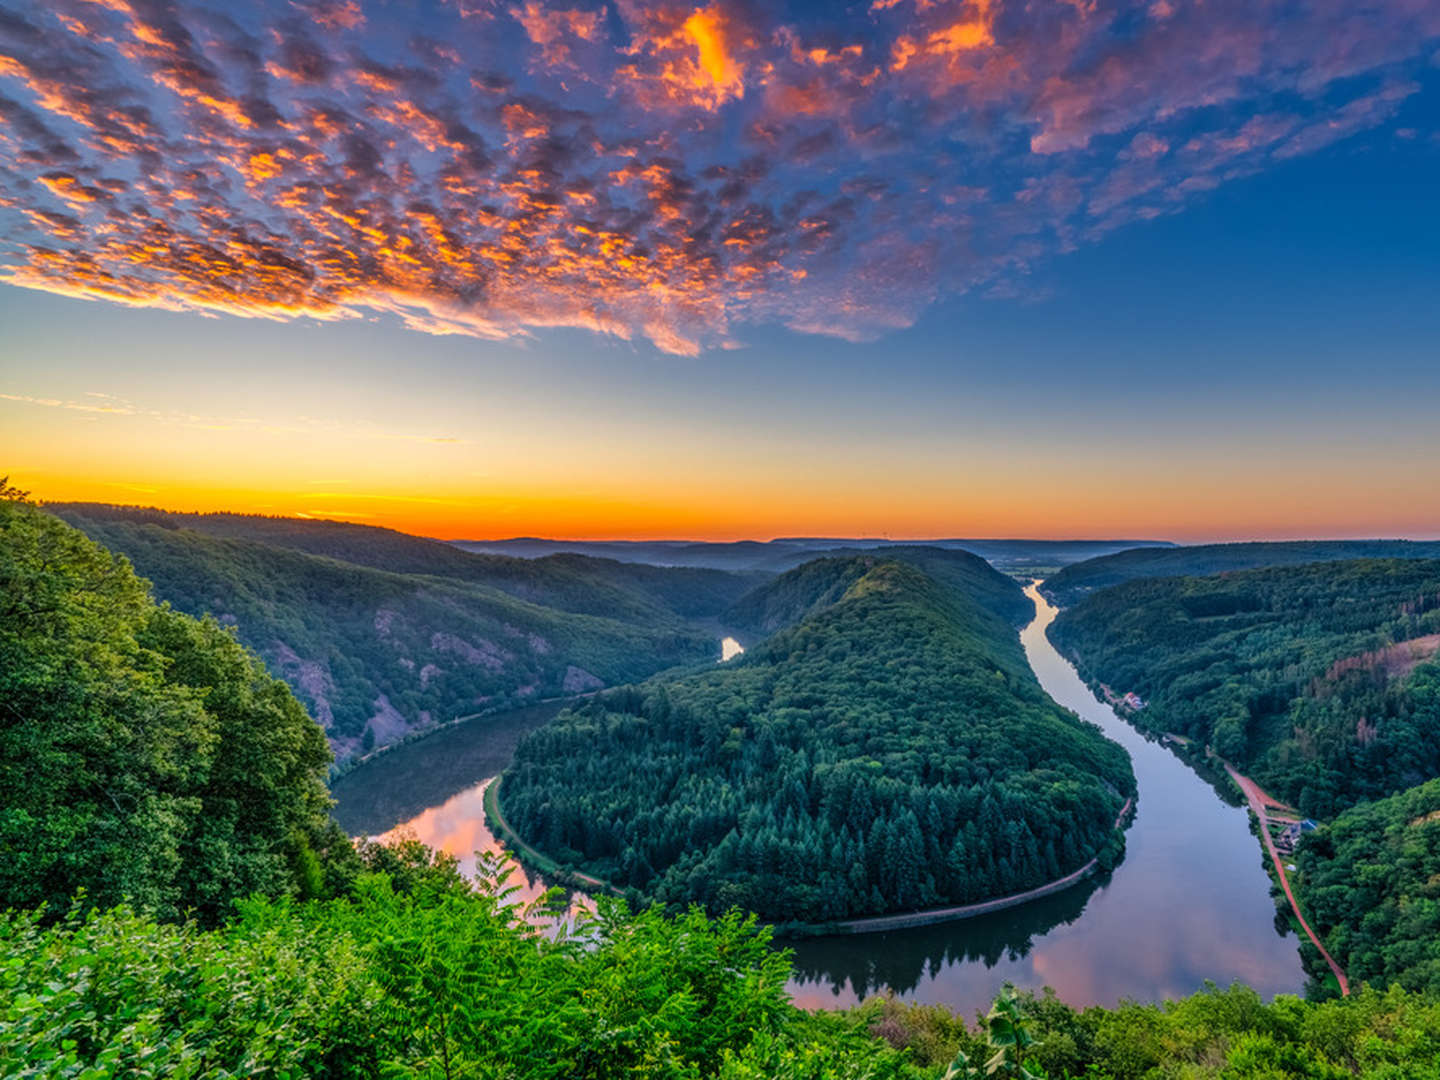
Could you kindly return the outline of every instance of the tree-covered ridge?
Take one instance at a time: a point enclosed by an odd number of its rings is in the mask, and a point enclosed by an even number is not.
[[[969,598],[907,564],[860,557],[861,572],[838,601],[718,669],[610,692],[570,711],[525,739],[501,787],[506,820],[544,853],[665,905],[699,903],[717,912],[737,905],[776,922],[814,922],[993,897],[1040,885],[1078,868],[1117,839],[1113,823],[1134,782],[1124,750],[1048,699],[1029,670],[1013,628]]]
[[[260,653],[274,673],[286,679],[324,728],[341,758],[400,738],[411,730],[469,715],[643,678],[670,666],[712,659],[718,652],[714,634],[691,625],[653,595],[586,577],[601,599],[618,591],[631,600],[614,606],[639,621],[559,610],[523,600],[510,593],[465,577],[388,572],[280,545],[217,537],[162,521],[131,520],[132,515],[73,519],[96,541],[128,557],[162,599],[191,614],[211,614],[236,628],[240,640]],[[553,573],[541,567],[551,593],[562,587]],[[482,559],[436,544],[460,560]],[[688,599],[682,581],[676,603]],[[613,563],[625,576],[632,570]]]
[[[485,585],[536,604],[566,611],[658,625],[675,621],[676,617],[707,617],[719,613],[767,575],[698,568],[661,567],[579,555],[554,555],[543,558],[520,558],[467,551],[451,544],[375,526],[347,522],[226,513],[184,513],[147,508],[89,503],[51,503],[46,509],[88,532],[98,522],[149,524],[168,529],[185,529],[223,539],[252,541],[396,573],[445,577]]]
[[[1141,580],[1103,590],[1060,614],[1049,631],[1057,646],[1077,660],[1082,672],[1119,693],[1136,692],[1147,702],[1134,721],[1157,732],[1177,732],[1205,742],[1273,793],[1312,817],[1328,818],[1360,800],[1386,796],[1440,774],[1440,697],[1432,691],[1440,663],[1434,658],[1440,635],[1440,560],[1354,560],[1240,572],[1211,577]]]
[[[857,579],[881,561],[901,561],[915,566],[943,585],[959,591],[1005,621],[1018,626],[1033,617],[1034,606],[1014,580],[995,570],[988,562],[967,552],[926,546],[891,545],[866,551],[830,552],[750,591],[723,615],[726,625],[767,635],[794,624],[840,600]]]
[[[1353,982],[1362,980],[1382,985],[1394,983],[1440,995],[1440,779],[1435,779],[1383,800],[1361,804],[1339,815],[1332,823],[1307,837],[1300,847],[1297,859],[1303,881],[1306,910],[1315,928]],[[1440,699],[1440,670],[1430,669],[1413,692]]]
[[[872,556],[837,556],[818,558],[748,592],[724,614],[724,624],[739,630],[768,635],[794,624],[839,602],[856,582],[882,560]]]
[[[257,892],[281,895],[320,888],[316,851],[338,840],[327,824],[328,796],[322,782],[331,757],[322,734],[285,686],[213,620],[199,621],[156,604],[124,559],[110,554],[67,525],[23,502],[0,482],[0,852],[0,906],[65,905],[79,887],[98,905],[130,901],[167,916],[189,910],[214,920],[236,899]]]
[[[1440,559],[1440,541],[1375,540],[1249,542],[1173,547],[1135,548],[1066,565],[1042,584],[1042,592],[1060,607],[1075,604],[1091,592],[1142,578],[1210,575],[1242,570],[1364,558]]]

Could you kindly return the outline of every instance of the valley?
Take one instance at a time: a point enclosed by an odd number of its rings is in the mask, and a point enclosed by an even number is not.
[[[961,921],[871,934],[791,939],[795,970],[788,987],[792,1000],[809,1008],[846,1008],[886,989],[917,1003],[945,1005],[967,1015],[986,1006],[1001,980],[1037,991],[1048,984],[1072,1005],[1111,1005],[1123,999],[1155,1001],[1185,996],[1210,980],[1222,985],[1239,980],[1267,995],[1301,992],[1305,982],[1294,934],[1277,932],[1262,856],[1242,808],[1222,802],[1214,789],[1162,743],[1142,734],[1097,699],[1044,636],[1056,610],[1032,587],[1038,611],[1021,635],[1028,661],[1048,695],[1097,725],[1130,753],[1138,793],[1135,816],[1126,833],[1125,858],[1109,873],[1082,880],[1060,893]],[[496,735],[490,726],[462,725],[392,751],[335,782],[336,817],[352,835],[408,828],[425,842],[473,865],[472,852],[504,850],[484,821],[483,789],[506,768],[521,737],[546,721],[529,712],[509,734]],[[544,878],[516,865],[524,899],[539,895]],[[444,776],[449,763],[468,761],[471,765]]]

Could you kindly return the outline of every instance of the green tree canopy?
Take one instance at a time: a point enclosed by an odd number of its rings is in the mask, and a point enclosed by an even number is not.
[[[107,906],[125,900],[170,918],[189,909],[212,921],[236,898],[258,891],[280,895],[320,886],[314,849],[335,841],[327,820],[328,797],[323,780],[331,758],[323,734],[287,688],[213,620],[200,621],[155,604],[130,566],[0,483],[0,851],[0,896],[7,904],[65,906],[80,888],[92,903]]]

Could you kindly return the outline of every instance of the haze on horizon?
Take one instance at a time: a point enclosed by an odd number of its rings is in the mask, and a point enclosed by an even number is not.
[[[1439,536],[1440,216],[1440,6],[1426,0],[1259,2],[891,1],[849,4],[440,2],[417,5],[335,0],[230,5],[202,0],[8,2],[0,18],[0,469],[38,497],[348,519],[444,538],[1030,537],[1172,539]]]

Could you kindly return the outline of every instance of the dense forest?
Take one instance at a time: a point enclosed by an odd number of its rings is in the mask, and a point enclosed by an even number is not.
[[[1440,779],[1435,779],[1383,800],[1361,804],[1340,814],[1335,820],[1306,839],[1297,853],[1307,912],[1326,945],[1352,979],[1383,985],[1394,983],[1440,995]],[[1428,692],[1440,695],[1440,672],[1431,672]]]
[[[59,509],[69,520],[108,549],[126,555],[162,599],[188,614],[211,614],[234,629],[304,701],[342,758],[388,743],[418,728],[473,714],[640,679],[670,666],[708,660],[719,654],[714,634],[691,621],[724,610],[756,579],[707,570],[668,570],[565,555],[535,562],[466,553],[440,543],[372,527],[219,514],[195,516],[73,504]],[[406,572],[376,569],[391,562]]]
[[[794,624],[838,602],[859,577],[881,560],[900,561],[916,566],[942,585],[965,593],[970,599],[1017,627],[1034,616],[1034,605],[1012,582],[983,559],[963,551],[921,546],[889,545],[860,552],[848,552],[818,557],[775,580],[764,583],[740,598],[722,617],[726,626],[765,635]]]
[[[482,858],[478,883],[461,879],[454,860],[409,841],[353,844],[325,820],[325,740],[293,695],[220,625],[155,605],[129,565],[0,485],[0,894],[0,1075],[51,1080],[233,1076],[359,1080],[477,1077],[720,1080],[1069,1080],[1423,1080],[1440,1072],[1440,1003],[1397,987],[1316,1005],[1285,997],[1266,1005],[1245,988],[1210,989],[1174,1004],[1076,1011],[1052,999],[1004,992],[978,1027],[942,1009],[877,999],[845,1012],[804,1013],[786,999],[788,960],[750,916],[627,912],[622,903],[601,899],[597,916],[567,927],[556,895],[524,911],[512,905],[494,864]],[[1009,682],[1015,657],[999,657],[990,677]]]
[[[1099,556],[1067,565],[1044,581],[1041,591],[1059,606],[1073,605],[1091,592],[1137,579],[1182,576],[1205,576],[1233,571],[1361,558],[1440,559],[1440,541],[1374,540],[1343,540],[1339,541],[1297,541],[1233,543],[1189,546],[1137,548]]]
[[[126,563],[65,524],[19,500],[0,482],[0,852],[0,906],[65,905],[80,887],[92,903],[110,905],[126,900],[168,917],[187,911],[211,919],[251,892],[288,893],[318,887],[316,852],[335,842],[323,779],[331,757],[322,733],[289,691],[213,620],[199,621],[151,602],[147,588]]]
[[[1077,660],[1082,673],[1119,693],[1134,692],[1148,703],[1132,719],[1155,732],[1176,732],[1201,740],[1307,816],[1326,819],[1359,800],[1386,796],[1440,774],[1440,696],[1435,689],[1440,667],[1440,560],[1349,560],[1204,577],[1142,580],[1100,591],[1060,614],[1049,631],[1057,647]]]
[[[775,603],[752,599],[752,609],[806,611],[808,616],[720,668],[602,694],[527,737],[502,782],[500,797],[507,822],[547,855],[666,905],[701,904],[716,913],[737,905],[772,921],[808,923],[992,897],[1040,885],[1074,870],[1099,853],[1116,856],[1115,819],[1134,784],[1125,752],[1048,699],[1030,672],[1011,621],[910,564],[863,555],[800,568],[767,587]],[[1012,582],[994,575],[1020,601],[1010,606],[1021,618],[1028,602]],[[810,594],[834,600],[816,612]]]

